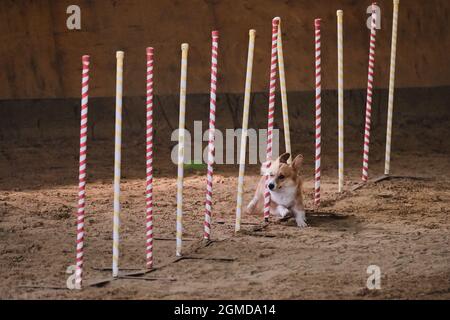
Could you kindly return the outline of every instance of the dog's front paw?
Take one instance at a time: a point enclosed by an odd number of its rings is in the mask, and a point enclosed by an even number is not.
[[[277,211],[279,215],[281,218],[282,219],[286,218],[289,214],[290,213],[289,209],[286,209],[288,208],[282,206],[278,206],[277,209]]]
[[[247,206],[245,212],[247,214],[252,214],[254,213],[257,202],[254,198]]]
[[[297,226],[300,228],[307,228],[308,226],[308,225],[305,220],[301,219],[296,219]]]
[[[300,228],[304,228],[308,227],[307,223],[306,222],[306,217],[305,212],[298,212],[295,217],[297,225]]]

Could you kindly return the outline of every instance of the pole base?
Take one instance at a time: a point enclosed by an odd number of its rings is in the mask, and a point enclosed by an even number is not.
[[[397,179],[407,179],[411,180],[424,181],[433,180],[433,178],[428,177],[408,176],[385,175],[384,175],[382,175],[378,177],[370,180],[369,181],[360,183],[355,186],[351,189],[351,191],[355,191],[360,189],[368,185],[381,182],[383,181]]]

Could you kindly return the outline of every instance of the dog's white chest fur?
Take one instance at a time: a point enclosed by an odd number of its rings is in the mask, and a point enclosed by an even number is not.
[[[295,203],[295,201],[297,193],[297,189],[296,185],[291,187],[287,187],[280,190],[275,191],[275,192],[271,191],[270,193],[271,197],[271,200],[277,204],[285,207],[288,208],[292,207]]]

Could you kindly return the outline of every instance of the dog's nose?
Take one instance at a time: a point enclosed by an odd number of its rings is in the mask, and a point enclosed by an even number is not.
[[[269,189],[272,190],[276,187],[275,186],[274,183],[270,183],[268,186]]]

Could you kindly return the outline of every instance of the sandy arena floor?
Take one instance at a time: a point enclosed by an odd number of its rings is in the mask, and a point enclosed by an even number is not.
[[[450,299],[450,225],[449,214],[450,192],[449,181],[450,166],[446,154],[415,155],[413,159],[406,153],[397,154],[392,162],[395,174],[426,177],[426,180],[397,179],[373,184],[337,199],[335,169],[325,166],[323,182],[323,205],[320,212],[309,214],[310,228],[299,230],[293,221],[281,224],[272,224],[260,231],[252,231],[261,217],[244,216],[244,232],[236,237],[233,233],[236,181],[235,170],[220,170],[214,179],[213,243],[202,248],[200,238],[202,225],[205,181],[204,173],[190,173],[185,181],[184,253],[202,257],[230,258],[234,261],[187,260],[171,263],[175,253],[175,200],[176,186],[174,175],[156,172],[155,191],[155,235],[159,240],[155,240],[156,271],[148,275],[160,279],[155,281],[118,280],[100,288],[87,288],[80,292],[56,289],[65,286],[67,266],[74,263],[76,184],[76,167],[68,170],[57,157],[52,157],[25,170],[14,170],[14,159],[40,154],[42,147],[12,147],[6,150],[12,167],[11,176],[1,179],[0,208],[0,271],[3,280],[0,289],[0,298],[91,299],[232,299],[342,299],[398,298],[403,299]],[[110,275],[95,269],[111,265],[112,229],[112,192],[111,177],[101,178],[101,166],[94,161],[101,148],[92,148],[91,181],[87,188],[88,199],[86,224],[85,277],[87,282]],[[125,169],[122,187],[121,267],[130,268],[144,267],[144,181]],[[377,291],[366,290],[367,266],[377,264],[382,271],[382,289]],[[347,189],[358,183],[360,174],[359,153],[348,155]],[[312,163],[306,162],[304,170],[307,209],[312,209]],[[257,168],[251,168],[246,180],[245,202],[250,199],[257,182]],[[383,161],[375,159],[371,164],[371,177],[382,172]],[[24,188],[16,188],[20,181],[26,181]],[[57,288],[27,288],[31,285]],[[58,150],[57,145],[48,150]]]

